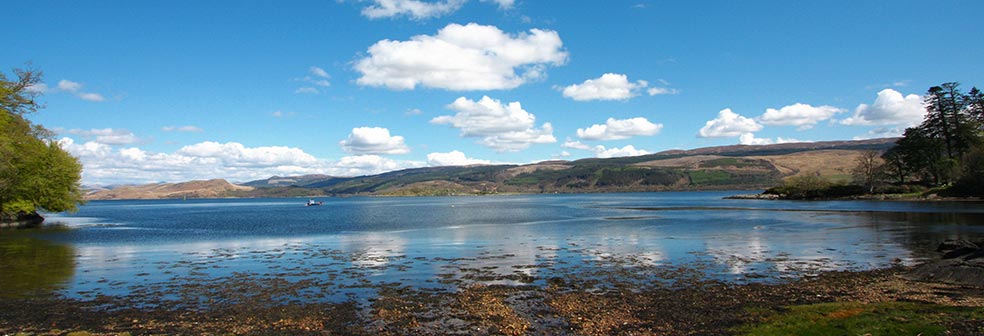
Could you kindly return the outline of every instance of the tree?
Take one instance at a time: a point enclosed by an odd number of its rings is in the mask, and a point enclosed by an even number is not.
[[[984,126],[984,93],[974,86],[967,94],[965,98],[965,104],[968,114],[977,122],[978,130],[983,131],[982,126]]]
[[[911,173],[911,169],[905,159],[905,156],[900,146],[894,146],[889,149],[881,156],[885,163],[883,166],[883,171],[887,177],[892,178],[900,186],[905,184],[907,179]]]
[[[852,172],[852,176],[855,183],[864,187],[867,193],[873,193],[875,185],[878,180],[882,170],[881,168],[883,163],[878,152],[876,151],[865,151],[856,160],[856,165]]]
[[[34,125],[23,116],[35,112],[41,107],[35,100],[38,94],[32,87],[40,82],[40,73],[30,70],[18,70],[14,70],[17,80],[8,80],[4,74],[0,72],[0,222],[13,219],[42,210],[59,212],[75,210],[82,201],[80,182],[82,165],[52,139],[52,133],[39,125]]]
[[[932,137],[942,140],[946,154],[949,159],[958,159],[973,146],[977,139],[977,128],[973,119],[969,114],[967,104],[972,101],[959,90],[959,83],[949,82],[929,88],[924,100],[924,105],[927,111],[925,120],[920,127]]]

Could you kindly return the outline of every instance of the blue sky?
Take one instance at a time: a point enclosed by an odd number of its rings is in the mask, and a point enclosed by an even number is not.
[[[5,4],[8,14],[0,24],[6,46],[0,57],[5,71],[28,64],[44,73],[44,85],[34,87],[47,107],[30,118],[57,132],[62,145],[83,161],[85,184],[137,183],[216,178],[244,181],[272,176],[318,173],[349,176],[422,166],[486,163],[529,163],[547,160],[632,155],[719,145],[838,140],[893,136],[922,119],[921,96],[930,86],[956,80],[967,88],[983,85],[979,17],[984,1],[890,2],[708,1],[704,2],[471,0],[262,1],[21,1]]]

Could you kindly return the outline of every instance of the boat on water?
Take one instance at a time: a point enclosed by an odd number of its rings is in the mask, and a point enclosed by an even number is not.
[[[316,201],[309,199],[309,201],[304,205],[307,206],[319,206],[323,205],[324,202],[322,201]]]

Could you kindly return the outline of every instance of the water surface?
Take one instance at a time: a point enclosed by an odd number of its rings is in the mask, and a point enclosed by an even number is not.
[[[370,297],[379,286],[399,286],[446,291],[473,284],[543,285],[552,277],[593,279],[598,287],[621,281],[643,284],[671,280],[667,273],[689,268],[688,276],[732,282],[777,282],[833,270],[864,270],[913,263],[928,256],[939,241],[947,238],[984,239],[984,205],[971,202],[876,202],[872,201],[808,202],[721,199],[735,192],[671,192],[657,193],[461,197],[325,198],[325,206],[304,207],[305,199],[275,199],[96,201],[83,206],[78,213],[49,215],[47,221],[61,226],[37,230],[6,231],[0,234],[0,295],[11,296],[49,293],[85,300],[109,297],[126,298],[139,305],[209,304],[233,291],[248,293],[259,291],[256,285],[286,289],[268,301],[337,301]]]

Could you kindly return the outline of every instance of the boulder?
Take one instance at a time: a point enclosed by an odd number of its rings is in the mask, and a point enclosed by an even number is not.
[[[2,221],[0,221],[0,228],[14,228],[37,227],[44,221],[44,217],[35,212],[28,214],[21,214],[12,219],[6,218]]]
[[[946,239],[939,245],[936,251],[939,252],[947,252],[955,250],[963,249],[967,248],[972,249],[979,249],[980,247],[976,244],[972,242],[962,239]]]
[[[974,243],[964,240],[953,240],[949,239],[940,244],[937,251],[944,253],[939,260],[932,260],[918,266],[903,276],[908,279],[920,281],[937,282],[980,287],[984,287],[984,250]]]

